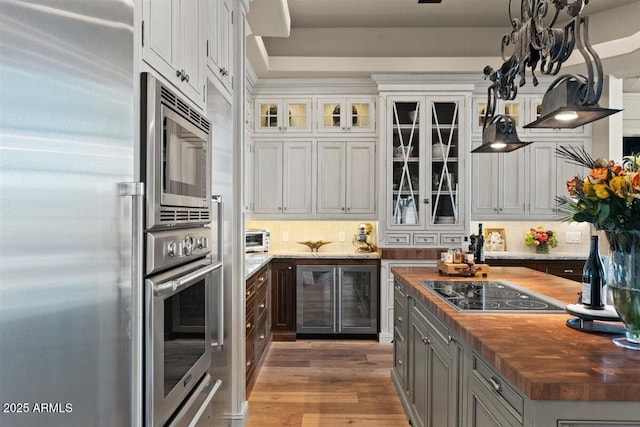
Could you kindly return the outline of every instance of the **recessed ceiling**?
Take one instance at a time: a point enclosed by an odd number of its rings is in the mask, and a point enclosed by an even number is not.
[[[250,60],[259,76],[331,76],[332,61],[323,58],[344,58],[332,74],[337,76],[362,75],[379,72],[403,70],[397,58],[412,58],[415,65],[406,68],[408,72],[417,72],[421,69],[446,72],[455,66],[462,73],[467,66],[477,67],[476,63],[469,64],[464,61],[453,61],[449,64],[437,64],[437,58],[478,58],[478,63],[492,58],[496,67],[500,58],[500,42],[503,35],[509,31],[509,0],[445,0],[436,4],[418,4],[416,0],[253,0],[252,5],[264,2],[282,2],[288,9],[291,24],[289,37],[272,37],[254,32],[252,37],[257,38],[257,49],[248,38],[248,52]],[[591,16],[590,36],[592,44],[627,38],[637,34],[640,38],[640,0],[591,0],[582,13]],[[520,1],[512,0],[513,15],[518,17]],[[250,9],[248,23],[260,21],[261,16],[252,16]],[[318,65],[326,64],[327,70],[316,70]],[[432,68],[424,61],[433,61]]]

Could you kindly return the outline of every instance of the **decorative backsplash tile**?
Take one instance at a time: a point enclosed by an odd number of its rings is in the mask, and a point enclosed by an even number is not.
[[[362,223],[370,223],[373,229],[371,233],[370,242],[376,243],[377,222],[368,220],[362,221],[266,221],[250,220],[246,222],[246,229],[268,229],[271,233],[271,252],[307,252],[311,250],[306,246],[296,242],[303,241],[314,241],[321,240],[333,242],[320,248],[318,252],[354,252],[353,237],[357,232],[358,225]]]

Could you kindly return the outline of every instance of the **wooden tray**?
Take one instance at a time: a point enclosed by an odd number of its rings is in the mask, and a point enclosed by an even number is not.
[[[437,262],[437,266],[441,274],[449,276],[466,276],[471,277],[480,274],[484,277],[486,277],[489,271],[489,265],[485,264],[475,264],[472,269],[466,264],[446,263],[442,261],[438,260]]]

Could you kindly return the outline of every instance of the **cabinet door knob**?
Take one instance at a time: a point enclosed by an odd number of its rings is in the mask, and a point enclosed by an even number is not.
[[[176,70],[176,77],[180,77],[181,75],[181,70]]]
[[[292,270],[292,266],[288,266],[287,268],[288,270]]]

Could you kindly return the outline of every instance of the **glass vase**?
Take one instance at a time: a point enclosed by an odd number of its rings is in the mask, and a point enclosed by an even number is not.
[[[640,231],[606,231],[605,234],[609,243],[610,253],[610,258],[606,276],[608,289],[612,296],[614,306],[621,320],[625,326],[625,337],[616,338],[612,341],[617,345],[629,349],[640,350]]]
[[[549,252],[549,246],[545,244],[546,245],[541,245],[543,244],[536,246],[536,253],[541,254],[548,254]]]

